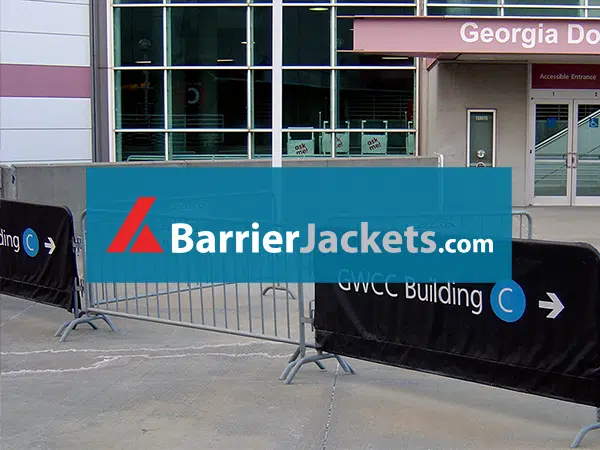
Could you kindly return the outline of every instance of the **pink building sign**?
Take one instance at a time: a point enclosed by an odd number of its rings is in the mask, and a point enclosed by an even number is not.
[[[445,54],[520,54],[543,55],[600,55],[600,20],[587,19],[569,20],[562,19],[496,18],[422,17],[369,17],[356,17],[354,24],[354,51],[368,53],[392,53],[435,58]]]

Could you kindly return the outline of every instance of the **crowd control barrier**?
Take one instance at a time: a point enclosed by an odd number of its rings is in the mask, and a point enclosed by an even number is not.
[[[392,284],[368,282],[368,275],[354,274],[343,279],[338,283],[316,283],[314,321],[316,350],[387,365],[410,369],[588,406],[596,407],[599,422],[600,382],[598,375],[598,358],[600,354],[598,303],[600,299],[600,252],[590,244],[553,242],[525,239],[512,239],[512,279],[492,284],[440,283],[415,283],[408,279]],[[587,432],[600,428],[600,423],[595,423],[582,428],[571,444],[572,449],[578,447]],[[393,318],[382,323],[380,318]]]
[[[55,336],[62,335],[61,341],[80,324],[88,323],[92,328],[98,329],[93,322],[100,319],[105,321],[113,331],[117,331],[110,318],[102,314],[88,316],[81,308],[81,297],[83,290],[77,267],[77,253],[81,246],[81,240],[75,236],[73,216],[69,208],[62,206],[22,202],[0,199],[0,216],[2,220],[0,237],[0,293],[64,309],[73,314],[73,319],[66,321],[57,331]]]
[[[354,283],[349,279],[336,284],[184,283],[87,283],[84,270],[78,269],[77,256],[85,265],[87,233],[86,212],[80,215],[82,238],[75,236],[72,213],[65,207],[0,200],[0,215],[3,219],[0,252],[1,259],[10,263],[0,265],[0,292],[62,308],[73,314],[73,318],[61,325],[56,334],[62,343],[78,325],[87,323],[96,330],[95,320],[104,320],[112,331],[117,332],[111,317],[172,325],[290,344],[296,346],[279,378],[289,385],[304,365],[312,363],[324,370],[323,360],[335,359],[346,373],[354,373],[346,357],[435,374],[595,407],[598,422],[582,427],[570,446],[576,448],[588,432],[600,428],[600,386],[597,374],[597,366],[600,344],[597,304],[600,297],[600,253],[590,245],[533,240],[533,220],[527,211],[516,210],[513,214],[513,279],[491,285],[394,283],[384,287],[379,283]],[[381,317],[396,317],[383,328],[379,322]],[[314,333],[314,343],[306,330],[308,325]],[[509,293],[511,302],[508,307],[505,301]]]
[[[307,350],[314,347],[314,343],[308,342],[305,328],[310,322],[310,316],[306,315],[306,285],[302,283],[268,284],[262,283],[108,283],[85,282],[84,301],[87,316],[103,315],[209,331],[293,345],[295,349],[287,363],[283,373],[287,374],[296,363],[307,356]],[[310,359],[322,370],[326,369],[320,361],[335,358],[346,372],[353,373],[352,369],[345,360],[338,355],[319,352]],[[85,259],[88,224],[87,211],[81,215],[81,228],[84,232],[82,251]],[[200,219],[187,217],[185,221],[197,229],[214,219],[203,215]],[[102,225],[115,226],[123,217],[115,217],[115,223],[102,221]],[[210,271],[219,269],[211,266],[205,269]],[[270,225],[268,221],[261,220],[261,224]]]
[[[513,237],[522,238],[533,239],[533,218],[529,212],[525,210],[513,210],[512,214],[514,222],[513,226],[516,226],[517,232],[513,229]]]

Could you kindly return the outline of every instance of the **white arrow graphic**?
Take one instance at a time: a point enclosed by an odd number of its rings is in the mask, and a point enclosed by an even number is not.
[[[545,309],[549,309],[551,310],[546,317],[553,319],[557,317],[561,312],[564,308],[564,306],[556,294],[547,292],[547,294],[551,301],[539,301],[539,307]]]
[[[52,255],[56,247],[54,240],[50,237],[48,237],[48,242],[45,243],[44,246],[49,249],[49,254]]]

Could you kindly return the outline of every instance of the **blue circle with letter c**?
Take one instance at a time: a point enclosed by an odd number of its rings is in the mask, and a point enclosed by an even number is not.
[[[22,246],[26,254],[31,257],[35,257],[39,251],[39,240],[37,235],[33,229],[29,228],[24,231],[22,239]]]
[[[498,318],[506,322],[511,323],[518,321],[524,315],[526,304],[526,299],[523,289],[513,280],[499,281],[493,288],[490,295],[490,302],[493,311]]]

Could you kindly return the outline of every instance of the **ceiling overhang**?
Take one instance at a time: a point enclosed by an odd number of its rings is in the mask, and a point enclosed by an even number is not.
[[[426,58],[428,69],[438,61],[448,61],[538,63],[563,63],[598,64],[600,54],[600,19],[588,19],[484,17],[453,17],[379,16],[356,16],[354,23],[354,53]]]

